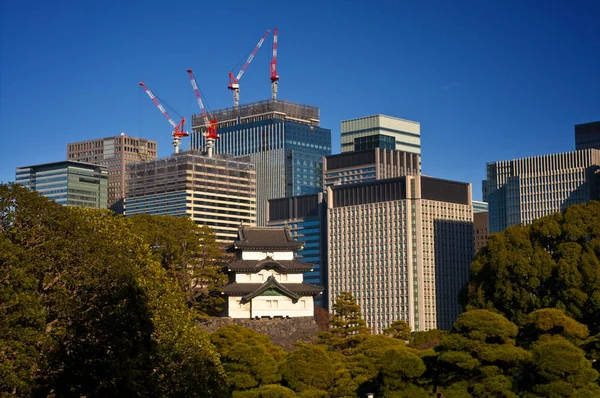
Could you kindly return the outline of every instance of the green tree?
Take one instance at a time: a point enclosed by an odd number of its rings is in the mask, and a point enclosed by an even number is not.
[[[143,214],[130,217],[135,233],[143,239],[150,246],[155,257],[176,281],[185,293],[186,303],[205,314],[216,315],[221,311],[224,301],[221,294],[222,288],[227,281],[227,277],[222,268],[229,262],[229,258],[221,247],[217,244],[215,235],[210,227],[197,225],[189,217],[159,216]]]
[[[600,388],[595,382],[598,377],[598,372],[592,368],[591,362],[585,358],[585,353],[570,342],[560,336],[550,336],[546,335],[533,345],[534,364],[527,373],[529,377],[522,384],[526,390],[543,397],[600,396]]]
[[[154,284],[148,282],[161,266],[152,260],[147,246],[131,232],[129,221],[106,211],[63,207],[21,187],[14,185],[0,185],[0,296],[8,298],[0,304],[0,328],[6,329],[0,350],[0,385],[3,391],[20,396],[169,396],[165,390],[177,393],[177,389],[163,388],[173,380],[165,370],[170,362],[194,364],[193,379],[177,375],[177,385],[188,384],[181,391],[194,389],[192,396],[221,396],[224,375],[214,348],[189,321],[179,288],[164,277]],[[177,343],[188,340],[195,341],[192,353],[168,345],[169,337],[176,337]],[[8,367],[4,366],[7,360],[14,363]]]
[[[427,331],[420,331],[414,332],[410,335],[409,342],[409,347],[418,349],[423,350],[429,349],[434,347],[440,343],[441,339],[447,332],[447,331],[436,329],[432,329]]]
[[[562,310],[548,308],[534,311],[525,318],[524,324],[520,329],[518,339],[520,345],[528,347],[538,340],[543,336],[561,336],[575,344],[581,344],[588,336],[588,328],[584,325],[567,316]]]
[[[338,296],[333,306],[334,313],[330,322],[331,328],[330,330],[333,335],[338,337],[345,338],[354,335],[366,334],[370,333],[362,314],[360,306],[350,292],[341,292]]]
[[[517,326],[501,315],[485,310],[474,310],[463,313],[459,316],[451,332],[442,338],[441,343],[434,349],[439,353],[434,371],[437,375],[434,382],[446,396],[465,396],[469,394],[475,396],[497,396],[516,397],[516,392],[513,387],[513,376],[521,373],[526,365],[531,362],[531,356],[529,352],[515,345],[515,340],[518,330]]]
[[[303,396],[324,396],[339,397],[354,396],[357,385],[344,365],[342,356],[335,352],[327,351],[321,346],[299,343],[297,348],[289,354],[282,365],[283,380],[286,385]]]
[[[396,320],[387,328],[384,329],[383,332],[386,335],[396,339],[405,340],[409,340],[410,338],[411,329],[407,322],[403,320]]]
[[[506,315],[508,319],[520,325],[529,313],[542,308],[555,308],[564,311],[566,315],[586,325],[595,334],[600,331],[600,248],[600,202],[593,201],[585,204],[569,206],[562,214],[558,213],[537,220],[528,226],[515,226],[491,235],[487,246],[478,253],[472,264],[472,279],[465,291],[464,300],[467,309],[480,308],[497,310]]]
[[[279,367],[280,362],[284,359],[285,354],[281,348],[272,344],[269,338],[253,330],[236,325],[231,325],[220,328],[211,335],[211,339],[221,356],[221,360],[227,374],[227,378],[234,391],[248,390],[281,382],[281,373]]]
[[[387,350],[379,361],[380,369],[380,390],[384,396],[411,397],[427,397],[432,395],[426,389],[421,386],[417,385],[419,377],[425,373],[426,367],[422,359],[413,352],[413,350],[406,348],[397,348]]]

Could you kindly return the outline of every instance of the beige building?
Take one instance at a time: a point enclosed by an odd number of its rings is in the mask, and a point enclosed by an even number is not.
[[[145,139],[128,136],[121,132],[121,135],[112,137],[71,143],[67,144],[67,159],[72,160],[107,166],[108,172],[108,205],[114,210],[120,213],[122,210],[122,200],[125,196],[126,191],[125,180],[125,175],[126,165],[130,163],[157,159],[157,142]]]
[[[327,296],[331,308],[339,292],[346,291],[352,293],[360,305],[366,321],[375,333],[379,333],[394,321],[401,319],[407,321],[413,330],[449,329],[462,310],[458,300],[459,291],[468,280],[473,251],[473,215],[471,185],[416,175],[376,181],[367,183],[333,186],[328,188],[328,223],[327,230],[329,291]]]
[[[382,148],[395,150],[412,153],[421,154],[420,130],[420,123],[412,121],[384,115],[378,114],[370,116],[347,120],[341,122],[341,152],[348,152],[360,151],[375,148]]]
[[[348,152],[325,157],[323,162],[324,178],[323,177],[325,187],[353,183],[369,182],[382,179],[393,178],[408,175],[417,175],[420,171],[420,154],[379,148],[374,148],[358,152]]]
[[[198,151],[178,153],[166,158],[138,163],[127,164],[127,189],[124,212],[126,216],[141,214],[188,216],[197,224],[211,227],[220,243],[229,243],[237,237],[239,224],[256,225],[256,172],[251,162],[224,156],[209,157]]]

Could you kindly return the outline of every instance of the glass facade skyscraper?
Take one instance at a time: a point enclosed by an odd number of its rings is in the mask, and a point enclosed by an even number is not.
[[[73,161],[62,161],[23,167],[16,169],[16,183],[24,186],[62,205],[87,207],[103,209],[107,208],[108,182],[108,167]]]
[[[268,100],[212,112],[210,116],[218,121],[218,133],[221,137],[215,143],[215,154],[231,154],[236,157],[241,156],[249,156],[256,169],[257,191],[257,225],[267,225],[266,202],[269,199],[317,193],[323,191],[323,156],[331,155],[331,130],[319,126],[319,108],[278,100]],[[205,127],[203,118],[194,114],[192,122],[194,130],[191,141],[193,149],[202,150],[205,146],[203,132]]]
[[[342,153],[378,148],[389,149],[418,154],[421,155],[420,128],[420,124],[416,122],[384,115],[379,114],[370,116],[341,121],[341,147]]]
[[[268,226],[287,226],[293,238],[300,242],[304,242],[304,248],[297,252],[302,261],[314,265],[313,271],[304,273],[304,282],[321,286],[325,289],[323,294],[315,299],[315,304],[327,309],[327,295],[326,242],[324,232],[326,225],[326,209],[323,199],[323,193],[299,196],[287,198],[272,199],[268,201]]]

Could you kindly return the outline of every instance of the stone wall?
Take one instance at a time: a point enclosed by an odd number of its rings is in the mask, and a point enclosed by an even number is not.
[[[316,343],[320,331],[313,317],[280,318],[268,319],[270,318],[252,319],[234,319],[226,317],[218,317],[216,318],[207,318],[196,320],[199,327],[207,332],[211,333],[222,327],[229,325],[234,324],[252,329],[259,333],[267,336],[271,339],[272,343],[280,346],[286,350],[293,350],[295,342],[300,341],[311,343]]]

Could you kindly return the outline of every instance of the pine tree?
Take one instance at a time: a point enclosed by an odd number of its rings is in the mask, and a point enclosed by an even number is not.
[[[344,338],[347,337],[360,334],[369,334],[370,332],[362,315],[360,306],[350,292],[340,292],[333,307],[334,314],[330,322],[331,326],[331,333],[336,336]]]

